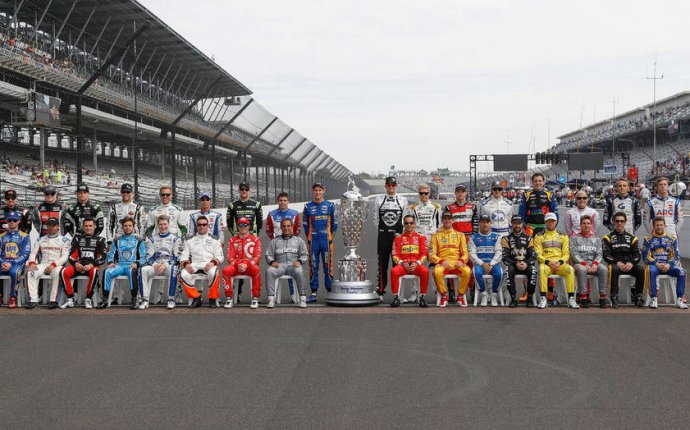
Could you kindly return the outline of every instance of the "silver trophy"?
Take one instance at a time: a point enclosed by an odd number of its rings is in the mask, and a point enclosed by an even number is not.
[[[367,266],[366,261],[358,254],[357,249],[360,244],[363,224],[367,220],[369,212],[368,202],[360,193],[351,176],[348,185],[349,190],[343,194],[339,202],[338,215],[347,252],[346,256],[338,262],[338,269],[339,279],[333,282],[331,290],[327,295],[326,300],[328,304],[353,305],[366,305],[379,303],[379,298],[371,281],[365,279]]]

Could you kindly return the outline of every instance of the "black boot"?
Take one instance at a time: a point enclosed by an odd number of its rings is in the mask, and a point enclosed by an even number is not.
[[[100,294],[101,299],[95,308],[99,309],[103,309],[108,307],[108,302],[109,292],[107,291],[102,291],[101,296]],[[114,301],[113,299],[113,305],[114,303],[115,299]]]
[[[517,298],[513,295],[511,295],[511,300],[509,304],[509,307],[514,308],[518,306],[518,302]]]
[[[137,293],[135,292],[134,291],[131,298],[131,302],[130,309],[132,310],[136,310],[138,309],[137,300]]]
[[[195,298],[189,307],[192,308],[201,307],[202,305],[202,300],[201,296],[196,298]]]
[[[526,301],[526,307],[530,308],[534,307],[534,305],[533,296],[530,294],[528,294]]]
[[[610,301],[611,299],[611,307],[615,309],[618,308],[619,304],[617,295],[612,295]]]
[[[399,307],[401,303],[398,295],[394,295],[393,299],[390,305],[392,307]]]
[[[421,295],[419,299],[419,306],[423,308],[427,308],[428,307],[428,303],[426,299],[425,295]]]
[[[638,293],[636,296],[635,301],[635,306],[639,308],[642,308],[644,303],[644,301],[642,297],[642,294]]]

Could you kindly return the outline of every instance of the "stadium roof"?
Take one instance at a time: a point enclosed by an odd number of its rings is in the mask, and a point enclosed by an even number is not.
[[[590,129],[593,129],[602,125],[609,126],[612,121],[619,121],[637,117],[648,109],[653,109],[655,102],[651,102],[644,105],[614,116],[585,126],[557,137],[557,139],[564,139],[572,136],[576,136]],[[684,91],[668,97],[656,100],[656,105],[657,109],[662,109],[669,105],[673,105],[688,100],[690,97],[690,91]]]
[[[26,0],[19,3],[18,19],[27,23],[39,22],[39,30],[52,35],[54,23],[58,32],[62,26],[74,29],[71,38],[80,47],[84,44],[90,51],[96,44],[102,54],[108,51],[112,45],[118,46],[124,43],[130,34],[150,20],[151,24],[137,43],[141,53],[137,53],[140,67],[148,62],[150,70],[174,70],[182,67],[191,72],[194,79],[188,79],[187,84],[203,82],[190,88],[189,98],[206,97],[209,87],[220,78],[214,89],[214,94],[218,97],[248,95],[252,92],[245,86],[138,2],[134,0]],[[9,2],[1,2],[0,11],[13,16],[15,6]],[[58,37],[67,40],[65,29]]]

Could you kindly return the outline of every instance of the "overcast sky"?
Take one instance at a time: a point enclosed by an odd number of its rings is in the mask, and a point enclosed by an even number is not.
[[[143,4],[249,88],[261,104],[353,171],[385,172],[390,165],[410,169],[447,167],[454,170],[468,170],[470,154],[529,153],[533,139],[538,152],[547,148],[560,135],[578,128],[583,115],[583,125],[610,117],[614,107],[619,113],[653,101],[652,68],[657,60],[657,74],[665,77],[657,83],[657,99],[690,89],[690,53],[687,48],[687,21],[690,16],[690,1],[512,1],[408,0],[356,2],[325,0],[260,1],[200,0],[140,0]]]

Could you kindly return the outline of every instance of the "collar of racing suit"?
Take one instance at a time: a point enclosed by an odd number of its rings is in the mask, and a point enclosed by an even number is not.
[[[281,234],[281,237],[285,240],[291,239],[290,238],[294,236],[292,234],[288,235]]]

